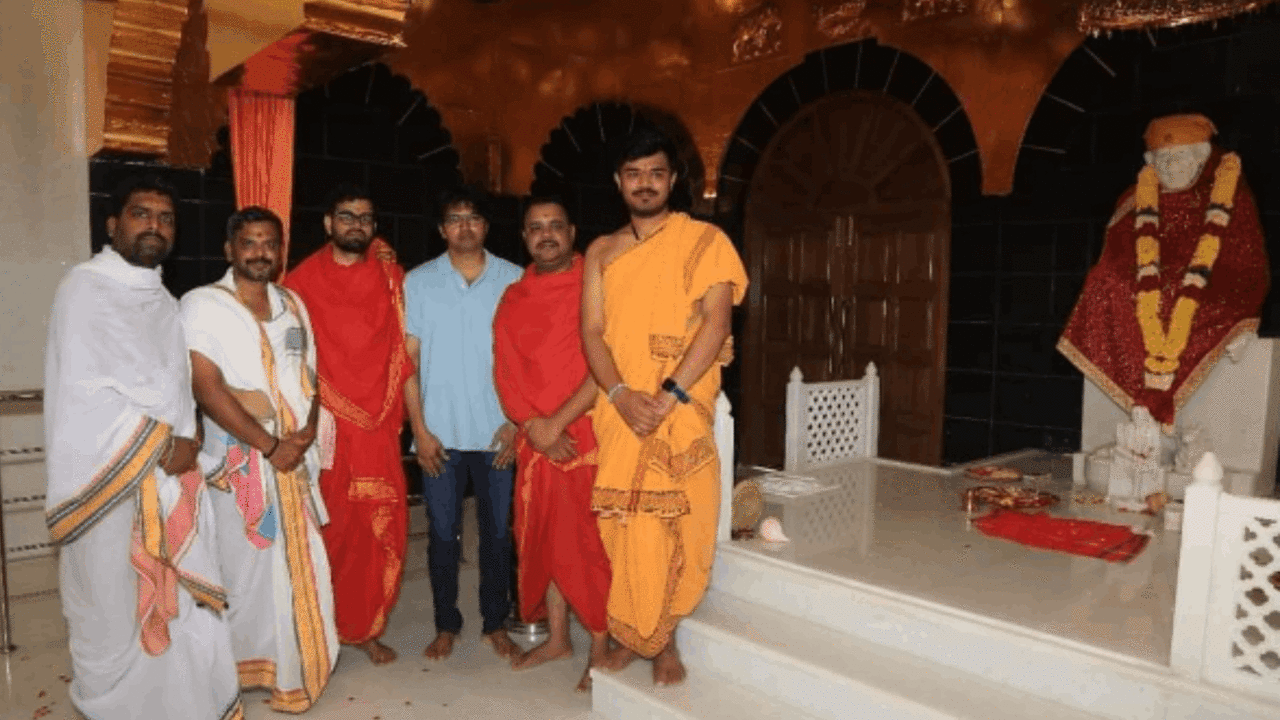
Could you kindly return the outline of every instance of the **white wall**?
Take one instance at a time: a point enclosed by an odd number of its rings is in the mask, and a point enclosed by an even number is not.
[[[0,0],[0,319],[0,391],[43,387],[43,357],[48,313],[56,286],[67,269],[90,255],[88,174],[84,122],[85,99],[83,17],[81,3],[67,0]],[[6,544],[11,548],[47,542],[39,500],[21,500],[45,493],[43,462],[18,465],[6,464],[0,471],[0,489],[9,502],[5,504]],[[0,447],[9,448],[42,444],[39,415],[0,417]]]
[[[5,170],[0,186],[0,389],[41,387],[45,325],[55,286],[67,267],[89,256],[88,174],[83,117],[85,98],[82,8],[79,3],[60,0],[3,0],[0,4],[0,166]]]

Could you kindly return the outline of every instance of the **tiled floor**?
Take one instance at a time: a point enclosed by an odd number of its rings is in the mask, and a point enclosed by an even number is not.
[[[410,540],[405,581],[399,602],[391,617],[384,641],[400,653],[399,661],[376,669],[362,653],[344,648],[334,676],[320,701],[304,718],[356,720],[399,720],[408,718],[578,720],[597,717],[590,710],[590,695],[574,693],[586,654],[587,636],[576,627],[577,657],[515,674],[480,641],[477,599],[478,571],[473,562],[463,566],[461,573],[462,596],[460,606],[466,622],[463,637],[452,658],[442,662],[430,662],[420,654],[432,635],[430,586],[426,570],[426,539],[419,537]],[[71,671],[59,601],[56,593],[20,596],[12,608],[18,652],[2,660],[5,672],[0,690],[0,720],[24,720],[41,717],[52,720],[79,718],[69,704],[66,681]],[[42,560],[17,562],[11,571],[18,594],[47,577],[51,563]],[[247,719],[285,718],[264,706],[266,692],[244,694]],[[474,534],[467,528],[464,532],[468,558],[475,558]]]

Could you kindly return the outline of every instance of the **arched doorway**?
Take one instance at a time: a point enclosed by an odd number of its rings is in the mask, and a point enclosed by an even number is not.
[[[855,90],[832,94],[805,107],[777,131],[763,153],[751,179],[745,211],[744,248],[751,282],[743,352],[742,453],[748,462],[779,466],[783,456],[785,383],[792,366],[799,366],[810,381],[860,377],[868,361],[876,362],[882,377],[880,456],[937,465],[941,458],[951,196],[948,165],[931,129],[909,105],[882,94]]]
[[[533,195],[556,195],[565,201],[577,227],[577,244],[582,252],[596,237],[613,232],[629,222],[628,212],[614,181],[614,164],[623,144],[632,133],[645,128],[661,130],[673,139],[684,169],[670,200],[671,208],[688,211],[692,205],[692,193],[701,191],[706,172],[686,130],[677,119],[654,109],[617,102],[600,102],[582,107],[560,122],[541,149],[531,189]]]
[[[401,264],[408,270],[444,251],[445,247],[435,228],[434,203],[442,189],[461,183],[460,160],[449,132],[430,100],[403,76],[396,75],[383,63],[369,63],[349,70],[296,96],[294,198],[289,264],[295,265],[324,244],[322,218],[329,193],[339,182],[348,181],[363,185],[372,194],[378,209],[378,233],[394,248]]]

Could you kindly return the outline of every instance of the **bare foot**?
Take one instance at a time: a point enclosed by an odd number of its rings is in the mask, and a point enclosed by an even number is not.
[[[381,643],[376,639],[372,639],[365,642],[354,644],[354,647],[366,653],[374,665],[381,665],[389,663],[397,659],[397,653],[389,647]]]
[[[441,660],[449,657],[452,653],[457,634],[449,631],[439,631],[436,637],[424,650],[424,655],[428,658],[434,660]]]
[[[501,658],[508,660],[512,660],[521,653],[520,649],[510,638],[505,629],[500,629],[484,636],[485,641],[492,647],[495,653]]]
[[[624,645],[619,644],[605,653],[604,661],[599,665],[603,669],[612,672],[620,671],[624,669],[639,656]]]
[[[513,670],[525,670],[550,661],[573,656],[573,647],[568,638],[552,638],[538,645],[526,652],[516,654],[512,659],[511,665]]]
[[[575,688],[575,692],[580,693],[589,693],[592,689],[592,682],[591,671],[592,665],[588,664],[579,682]]]
[[[592,688],[592,682],[591,671],[593,667],[603,667],[608,657],[608,643],[606,635],[602,634],[598,637],[593,637],[592,645],[587,664],[582,677],[575,690],[581,693],[590,692]]]
[[[653,681],[656,686],[666,686],[679,684],[686,679],[686,671],[681,661],[673,638],[653,660],[653,666],[652,671]]]

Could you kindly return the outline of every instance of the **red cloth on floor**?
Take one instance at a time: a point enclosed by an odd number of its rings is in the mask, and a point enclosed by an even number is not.
[[[1129,527],[1096,521],[1055,517],[1044,513],[1031,514],[996,507],[987,515],[972,522],[984,535],[1009,540],[1033,547],[1058,551],[1115,562],[1127,562],[1137,555],[1149,542],[1150,536],[1133,532]]]

